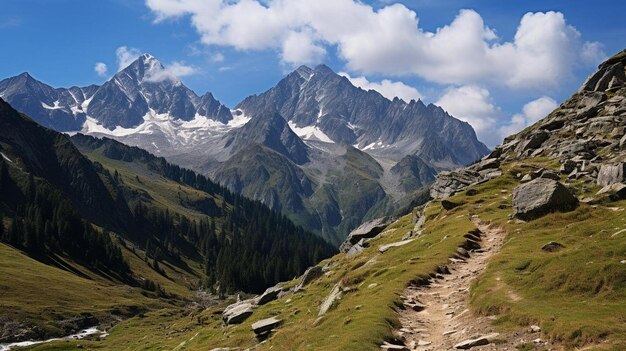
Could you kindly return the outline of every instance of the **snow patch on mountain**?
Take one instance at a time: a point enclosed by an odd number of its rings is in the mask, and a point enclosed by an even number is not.
[[[320,129],[316,126],[297,127],[296,123],[292,121],[289,121],[288,124],[291,130],[297,135],[301,138],[305,140],[316,140],[328,143],[334,143],[334,141],[329,137]]]
[[[41,104],[43,108],[51,110],[59,109],[63,109],[62,105],[61,107],[60,105],[60,101],[56,100],[58,101],[54,101],[54,105],[52,106],[49,105],[43,102]]]
[[[168,113],[158,113],[151,108],[143,118],[144,122],[137,126],[132,128],[126,128],[119,126],[112,130],[110,130],[101,125],[96,119],[88,116],[82,128],[81,132],[85,134],[95,134],[106,135],[119,138],[127,136],[141,134],[146,135],[163,134],[173,144],[177,144],[182,141],[185,144],[198,140],[200,136],[208,134],[213,135],[222,135],[233,129],[239,128],[245,125],[251,118],[241,113],[237,115],[226,124],[206,117],[198,114],[190,121],[186,121],[174,118]]]

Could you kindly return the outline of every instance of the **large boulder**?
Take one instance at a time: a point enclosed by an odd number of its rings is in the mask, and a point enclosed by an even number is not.
[[[564,185],[557,181],[550,179],[542,178],[538,178],[515,188],[513,195],[513,209],[516,217],[527,220],[537,218],[554,211],[567,211],[575,209],[578,203],[577,199]]]
[[[282,320],[272,317],[271,318],[267,318],[256,322],[251,325],[252,329],[257,336],[265,336],[282,323]]]
[[[227,306],[222,315],[222,319],[226,325],[239,324],[246,320],[253,313],[254,309],[254,305],[252,301],[246,300]]]
[[[254,299],[254,303],[257,305],[263,305],[277,299],[279,295],[283,290],[282,286],[277,285],[267,289],[264,293]]]
[[[389,225],[393,223],[394,219],[390,217],[382,217],[366,222],[362,224],[351,232],[343,243],[340,247],[340,252],[346,253],[356,244],[363,239],[367,239],[372,238],[376,236]]]
[[[616,165],[601,165],[598,172],[597,180],[597,184],[603,187],[613,184],[620,183],[626,183],[626,163],[622,162]]]

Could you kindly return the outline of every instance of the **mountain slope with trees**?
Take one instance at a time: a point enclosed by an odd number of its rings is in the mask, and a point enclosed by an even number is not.
[[[332,254],[334,249],[318,237],[293,224],[285,217],[271,210],[261,203],[237,195],[193,172],[173,165],[138,148],[132,148],[111,140],[101,140],[79,135],[72,138],[41,127],[0,100],[0,239],[2,247],[14,257],[28,256],[49,268],[36,272],[28,285],[42,283],[63,271],[70,273],[86,289],[95,282],[103,289],[112,286],[126,286],[139,305],[152,304],[143,295],[153,298],[167,298],[168,303],[190,298],[193,290],[203,287],[221,294],[239,291],[258,292],[275,283],[302,273],[307,267]],[[0,309],[3,320],[12,321],[11,316],[23,311],[28,316],[43,312],[15,306],[10,309]],[[17,296],[21,289],[16,278],[2,283],[3,296]],[[39,333],[45,335],[47,317],[42,317],[35,328],[24,327],[26,337]],[[69,317],[77,311],[93,313],[92,308],[86,305],[60,310],[59,315]],[[6,260],[0,268],[0,275],[9,274],[13,263]],[[63,296],[50,296],[50,305],[62,304]],[[12,336],[0,334],[1,341]]]

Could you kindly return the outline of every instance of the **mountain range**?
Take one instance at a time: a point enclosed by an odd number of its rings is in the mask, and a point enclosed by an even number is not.
[[[319,234],[332,243],[339,244],[348,232],[366,219],[392,213],[425,194],[424,187],[433,181],[438,172],[457,168],[471,163],[490,152],[477,138],[470,125],[451,116],[438,106],[417,101],[390,100],[373,90],[366,91],[351,84],[349,80],[323,65],[312,68],[302,66],[286,76],[266,92],[246,98],[233,109],[227,108],[209,93],[199,96],[168,72],[156,58],[145,53],[100,86],[53,88],[35,79],[26,73],[0,81],[0,97],[44,126],[62,132],[112,138],[128,145],[137,146],[164,157],[169,161],[207,175],[232,191],[261,201],[273,209],[284,213],[296,223]]]

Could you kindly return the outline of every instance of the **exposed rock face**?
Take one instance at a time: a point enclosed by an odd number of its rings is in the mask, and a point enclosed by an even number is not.
[[[578,201],[574,195],[564,186],[559,182],[554,180],[543,178],[538,178],[516,188],[513,194],[513,208],[516,217],[523,219],[534,219],[553,211],[566,211],[574,209],[577,205]]]
[[[438,175],[436,180],[432,185],[430,191],[430,196],[434,199],[445,199],[466,188],[473,184],[478,183],[482,178],[479,173],[468,169],[461,169],[463,170],[448,172],[443,172]]]
[[[444,200],[458,192],[463,190],[473,185],[478,184],[492,178],[500,176],[503,173],[499,170],[500,162],[498,157],[493,155],[500,155],[500,150],[496,149],[493,153],[487,156],[478,162],[468,167],[459,170],[448,172],[441,172],[437,177],[430,189],[430,197],[437,200]]]
[[[604,187],[612,184],[621,183],[626,183],[626,163],[622,162],[616,165],[610,165],[606,164],[600,166],[597,177],[597,184]]]
[[[352,231],[345,240],[340,247],[340,252],[346,253],[356,244],[363,239],[367,239],[375,237],[377,235],[385,228],[395,220],[390,217],[383,217],[366,222],[361,225]]]
[[[624,69],[624,63],[626,56],[626,50],[624,50],[603,63],[599,66],[599,70],[590,76],[583,84],[579,91],[612,91],[620,89],[626,85],[626,77]]]

